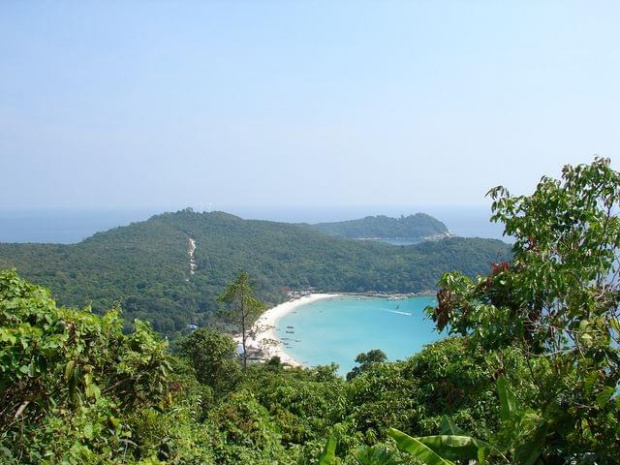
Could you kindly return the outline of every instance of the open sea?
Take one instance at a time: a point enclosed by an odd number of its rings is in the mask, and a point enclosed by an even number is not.
[[[328,364],[334,362],[339,365],[339,374],[344,375],[356,365],[355,361],[356,355],[380,348],[387,356],[389,361],[403,360],[420,351],[424,345],[440,340],[444,335],[437,332],[432,321],[425,315],[424,308],[437,303],[434,297],[418,297],[394,300],[383,298],[374,298],[350,296],[343,296],[322,300],[297,307],[294,311],[281,318],[276,327],[276,334],[283,342],[285,351],[305,366],[312,366]]]

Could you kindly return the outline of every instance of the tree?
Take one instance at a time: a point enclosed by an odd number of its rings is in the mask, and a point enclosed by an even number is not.
[[[387,362],[387,357],[385,353],[379,349],[374,349],[366,353],[359,353],[354,361],[360,365],[359,367],[354,367],[351,372],[347,373],[346,377],[347,381],[350,381],[361,373],[371,368],[377,364]]]
[[[227,306],[223,313],[229,318],[234,321],[241,333],[242,349],[243,370],[247,371],[247,361],[249,357],[248,346],[248,341],[254,336],[252,326],[256,319],[265,308],[265,307],[260,301],[253,297],[254,289],[254,283],[250,281],[248,273],[244,271],[240,273],[234,281],[225,289],[224,293],[220,296],[219,301]]]
[[[491,190],[493,220],[505,224],[505,234],[514,237],[513,262],[494,265],[490,275],[473,280],[459,273],[446,273],[440,281],[439,305],[430,312],[439,329],[448,328],[451,333],[467,336],[473,343],[488,350],[500,351],[512,345],[519,348],[529,368],[531,393],[528,400],[554,430],[546,439],[552,443],[547,453],[582,463],[595,459],[599,463],[614,463],[620,453],[620,433],[618,385],[620,377],[620,325],[619,320],[620,282],[619,250],[620,244],[620,174],[610,168],[610,159],[596,158],[592,165],[564,166],[561,180],[543,177],[532,196],[513,196],[502,186]]]
[[[94,315],[88,308],[80,311],[58,307],[47,290],[23,280],[13,271],[0,271],[0,463],[87,463],[96,464],[125,462],[125,455],[142,456],[157,455],[160,445],[157,439],[153,441],[131,420],[142,416],[167,418],[166,410],[172,400],[170,389],[171,377],[167,345],[146,323],[135,321],[135,331],[129,334],[122,334],[122,320],[118,308],[100,316]]]
[[[216,395],[220,396],[234,388],[240,379],[240,370],[238,362],[235,358],[236,344],[230,336],[207,329],[198,329],[179,343],[179,352],[189,359],[195,371],[198,381],[211,387]]]

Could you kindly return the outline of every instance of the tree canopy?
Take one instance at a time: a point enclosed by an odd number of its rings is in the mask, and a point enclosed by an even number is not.
[[[494,220],[504,223],[506,233],[514,237],[513,262],[495,265],[490,275],[473,280],[459,273],[446,273],[440,281],[439,305],[430,311],[439,328],[448,327],[451,333],[466,336],[484,349],[501,351],[508,347],[518,347],[528,365],[528,380],[533,390],[528,404],[535,409],[539,424],[534,430],[553,429],[545,438],[550,444],[549,451],[555,448],[568,456],[572,454],[583,464],[592,456],[600,463],[612,463],[620,452],[620,430],[618,389],[620,376],[620,326],[619,321],[620,283],[619,249],[620,243],[620,174],[611,169],[609,159],[597,158],[591,165],[565,166],[560,181],[544,176],[531,196],[511,196],[507,189],[498,187],[490,191]]]

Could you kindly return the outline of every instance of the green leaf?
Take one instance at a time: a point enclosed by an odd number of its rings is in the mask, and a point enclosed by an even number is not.
[[[0,342],[8,342],[10,346],[11,345],[15,344],[17,340],[17,338],[13,335],[7,332],[5,332],[5,328],[1,328],[3,329],[0,329]]]
[[[493,446],[486,442],[469,436],[459,435],[441,435],[415,438],[420,442],[445,458],[451,460],[463,461],[482,458],[481,465],[483,464],[487,451],[491,450]],[[479,452],[483,451],[482,456]]]
[[[65,367],[65,371],[64,375],[65,381],[67,381],[72,377],[75,365],[75,361],[74,360],[70,360],[66,365]]]
[[[34,358],[33,358],[30,363],[28,367],[28,374],[30,378],[34,378],[36,374],[36,367]]]
[[[454,462],[452,462],[443,458],[430,448],[418,440],[418,438],[414,438],[391,427],[386,434],[395,440],[397,445],[400,450],[409,454],[428,465],[454,465]]]
[[[463,432],[453,421],[451,418],[446,415],[442,415],[441,428],[442,435],[461,435]]]
[[[396,465],[400,462],[396,457],[395,452],[382,445],[377,445],[373,446],[362,446],[353,451],[353,455],[360,465]]]
[[[330,437],[319,459],[318,465],[332,465],[335,461],[335,453],[337,442],[334,437]]]
[[[596,402],[599,407],[602,408],[610,401],[614,394],[616,390],[612,387],[608,386],[606,388],[602,390],[603,391],[599,393],[596,398]]]
[[[506,423],[512,421],[514,421],[519,412],[519,406],[518,401],[514,393],[510,387],[505,377],[502,376],[497,379],[497,388],[501,405],[500,414],[501,423]]]
[[[99,387],[96,384],[92,383],[87,385],[85,392],[86,396],[90,398],[95,398],[93,399],[98,400],[100,397],[101,392]]]
[[[536,463],[543,450],[546,439],[547,431],[549,426],[547,421],[540,420],[531,438],[515,450],[514,458],[516,463],[520,465],[532,465]]]
[[[108,419],[111,425],[114,430],[118,430],[119,426],[120,426],[120,421],[119,419],[112,416],[109,416]]]

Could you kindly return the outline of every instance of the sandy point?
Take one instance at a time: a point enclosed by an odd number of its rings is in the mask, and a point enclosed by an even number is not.
[[[264,312],[255,323],[253,327],[254,336],[248,343],[249,346],[260,351],[264,360],[268,360],[274,356],[278,356],[282,363],[294,366],[302,366],[299,362],[285,352],[282,342],[276,334],[275,329],[279,320],[290,312],[294,311],[297,307],[325,299],[338,297],[338,294],[311,294],[283,303]]]

